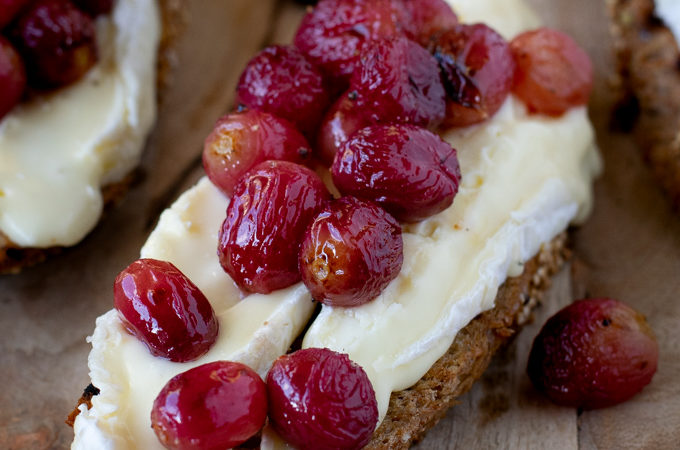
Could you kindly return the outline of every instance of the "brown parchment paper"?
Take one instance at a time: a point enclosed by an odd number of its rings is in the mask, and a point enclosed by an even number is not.
[[[611,82],[614,66],[603,0],[530,0],[547,24],[569,32],[592,55],[596,71],[596,85],[591,104],[591,114],[607,169],[596,185],[596,207],[589,222],[572,234],[576,255],[571,267],[559,274],[543,307],[538,311],[535,323],[527,327],[508,349],[499,354],[486,374],[449,414],[428,435],[418,448],[513,449],[538,448],[571,449],[676,448],[680,439],[680,213],[674,213],[645,168],[630,135],[611,131],[609,117],[618,94]],[[265,43],[290,34],[290,27],[299,19],[302,9],[285,1],[267,0],[189,0],[185,2],[187,26],[176,45],[178,65],[160,113],[158,125],[148,145],[140,179],[120,206],[110,211],[94,232],[80,245],[18,275],[0,277],[0,449],[69,448],[73,433],[63,422],[88,382],[86,336],[92,332],[95,318],[112,307],[111,284],[117,273],[135,258],[161,210],[200,174],[198,159],[202,142],[217,117],[230,106],[235,80],[248,58]],[[530,343],[545,319],[572,299],[586,296],[611,296],[628,302],[646,315],[658,337],[661,350],[659,369],[651,384],[630,402],[605,410],[584,412],[552,405],[533,390],[524,372]]]

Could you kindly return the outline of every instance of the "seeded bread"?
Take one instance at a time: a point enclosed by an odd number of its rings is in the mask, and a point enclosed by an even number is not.
[[[424,436],[427,431],[441,419],[449,408],[455,405],[456,399],[470,389],[475,380],[480,377],[489,364],[493,355],[499,347],[510,340],[531,317],[532,311],[540,302],[542,296],[550,284],[550,277],[558,271],[569,256],[566,246],[566,233],[562,233],[542,248],[538,255],[525,264],[524,272],[520,276],[508,279],[500,288],[496,298],[494,308],[481,314],[460,331],[451,347],[413,387],[392,394],[387,415],[366,448],[373,449],[389,448],[394,449],[408,448]],[[76,407],[83,403],[90,406],[92,396],[98,394],[99,390],[91,385],[86,390],[74,410],[69,416],[67,422],[71,427],[79,411]]]
[[[626,104],[634,106],[625,110],[628,115],[636,114],[635,133],[638,143],[656,178],[666,191],[676,207],[680,209],[680,53],[676,42],[671,32],[654,14],[654,0],[607,0],[612,20],[612,29],[623,83],[630,93],[630,98]]]
[[[163,92],[171,82],[171,77],[176,59],[173,43],[185,25],[185,20],[182,0],[159,0],[161,13],[162,29],[158,57],[157,80],[159,104],[162,100]],[[64,247],[36,248],[22,247],[12,242],[0,230],[0,274],[18,273],[24,268],[40,263],[50,256],[59,253]],[[125,177],[121,181],[102,187],[102,193],[105,209],[114,205],[123,199],[134,179],[134,171]]]

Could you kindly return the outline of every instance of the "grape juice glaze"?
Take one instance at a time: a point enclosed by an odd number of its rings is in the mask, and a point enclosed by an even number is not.
[[[583,220],[591,208],[591,181],[601,168],[585,107],[574,108],[558,118],[527,114],[526,107],[511,95],[494,118],[478,126],[446,132],[442,137],[458,149],[463,180],[453,206],[421,223],[404,226],[404,263],[400,274],[377,299],[360,307],[345,309],[325,306],[304,338],[303,347],[326,347],[342,352],[364,368],[376,392],[380,417],[384,417],[391,392],[413,385],[449,347],[457,332],[482,311],[492,308],[498,288],[507,277],[521,274],[524,262],[569,225]],[[217,236],[229,200],[205,177],[166,211],[141,252],[142,256],[171,261],[201,289],[213,306],[221,328],[216,344],[198,360],[180,364],[153,357],[144,345],[124,330],[115,310],[99,318],[91,341],[93,348],[89,358],[91,382],[102,390],[89,410],[83,405],[76,420],[74,448],[162,448],[151,428],[150,417],[153,400],[170,377],[202,364],[220,359],[244,362],[264,377],[275,358],[284,353],[312,314],[311,296],[302,283],[265,295],[255,294],[243,298],[232,280],[223,272],[215,252]],[[539,25],[535,17],[520,0],[452,0],[452,5],[463,23],[485,22],[508,38]],[[266,432],[263,447],[271,444]]]

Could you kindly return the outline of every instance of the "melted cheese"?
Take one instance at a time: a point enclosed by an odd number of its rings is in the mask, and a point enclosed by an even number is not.
[[[391,392],[411,386],[450,345],[458,331],[479,313],[492,307],[497,290],[506,277],[521,274],[524,263],[571,223],[583,220],[592,206],[591,182],[601,167],[586,109],[577,107],[558,119],[528,115],[523,104],[511,97],[490,121],[479,126],[450,132],[442,136],[458,149],[463,176],[459,194],[449,209],[419,224],[404,226],[404,263],[401,273],[377,300],[356,309],[324,308],[304,338],[304,346],[326,346],[346,353],[365,368],[375,388],[382,418]],[[124,331],[114,310],[99,318],[91,340],[93,347],[89,360],[92,383],[102,389],[89,410],[83,406],[75,424],[76,437],[73,448],[131,448],[162,449],[149,426],[152,400],[171,377],[196,365],[222,358],[246,362],[263,376],[277,355],[284,352],[308,319],[312,306],[308,292],[301,283],[268,296],[253,295],[242,298],[220,266],[215,253],[218,232],[228,201],[204,178],[162,215],[160,223],[141,252],[143,256],[170,260],[189,275],[214,305],[220,321],[220,337],[209,353],[193,363],[178,364],[154,358],[141,343]],[[463,21],[486,21],[509,37],[538,23],[519,0],[452,0]],[[262,448],[276,447],[274,433],[264,430]]]
[[[674,35],[679,47],[680,47],[680,1],[676,0],[655,0],[655,14],[667,25]]]
[[[111,16],[99,19],[97,23],[97,37],[101,61],[76,84],[18,106],[0,122],[0,231],[16,244],[25,247],[69,246],[79,242],[98,222],[103,206],[101,186],[121,181],[137,164],[148,132],[154,121],[156,108],[155,79],[156,56],[160,32],[158,7],[155,0],[118,0]]]

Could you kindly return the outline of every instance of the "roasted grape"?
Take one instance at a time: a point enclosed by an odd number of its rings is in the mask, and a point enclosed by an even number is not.
[[[16,18],[19,13],[25,6],[29,4],[31,0],[0,0],[0,30],[2,29],[12,21]]]
[[[443,210],[452,204],[460,182],[460,170],[456,152],[450,145],[430,131],[410,125],[379,125],[363,129],[354,134],[341,148],[335,159],[331,170],[334,184],[341,193],[375,201],[399,220],[411,222],[421,220]]]
[[[216,361],[199,366],[179,374],[168,381],[154,401],[151,413],[151,424],[159,440],[166,448],[174,450],[198,449],[207,450],[221,450],[238,446],[256,434],[263,427],[267,414],[267,392],[265,383],[252,369],[238,362]]]
[[[445,0],[402,0],[411,19],[410,26],[412,35],[417,42],[426,47],[437,32],[455,27],[458,23],[458,19],[451,7]]]
[[[513,88],[513,92],[526,103],[530,111],[558,117],[570,108],[587,104],[593,82],[592,64],[588,56],[571,37],[556,30],[545,28],[523,33],[514,38],[510,45],[517,67]]]
[[[26,75],[23,63],[19,55],[9,41],[0,35],[0,120],[19,102],[26,88]]]
[[[380,294],[389,283],[399,274],[403,261],[403,243],[400,224],[390,215],[376,204],[352,197],[343,197],[332,202],[319,213],[307,229],[300,251],[300,268],[302,280],[312,294],[314,299],[326,305],[348,307],[359,306],[372,300]]]
[[[375,123],[360,101],[356,92],[349,92],[342,95],[331,108],[322,122],[319,130],[317,142],[317,149],[319,158],[327,165],[331,165],[335,155],[346,140],[358,130]]]
[[[324,450],[355,449],[363,447],[369,442],[378,420],[377,402],[373,388],[364,370],[345,355],[326,349],[310,348],[277,358],[267,376],[267,386],[270,422],[278,433],[289,443],[302,450]]]
[[[353,73],[349,90],[357,93],[363,104],[363,108],[370,113],[373,119],[385,123],[411,123],[424,126],[437,125],[444,117],[446,105],[444,88],[441,81],[437,60],[418,44],[406,38],[401,37],[377,41],[366,47],[361,57],[361,66]]]
[[[599,298],[578,301],[564,308],[548,320],[534,341],[528,363],[528,373],[535,387],[558,405],[591,409],[607,407],[625,401],[643,389],[651,380],[656,371],[659,351],[655,336],[643,316],[625,304],[613,299]]]
[[[359,56],[366,43],[375,40],[404,34],[404,22],[409,20],[400,2],[392,0],[321,0],[314,9],[305,15],[294,39],[294,44],[333,79],[334,83],[346,86],[359,61]]]
[[[151,259],[140,259],[131,264],[119,274],[114,283],[114,305],[126,329],[146,345],[153,355],[177,362],[191,361],[206,353],[216,341],[219,325],[211,305],[202,292],[178,269],[172,263]]]
[[[324,113],[330,104],[330,96],[321,71],[306,58],[299,50],[291,46],[271,46],[264,49],[250,61],[241,76],[237,88],[237,102],[252,109],[259,109],[293,122],[307,137],[313,137]]]
[[[484,24],[460,25],[438,34],[436,38],[430,42],[430,48],[439,64],[447,97],[446,117],[443,126],[448,127],[457,127],[466,126],[481,122],[489,118],[501,107],[512,87],[515,65],[509,46],[505,39],[492,29]]]
[[[210,180],[227,195],[231,195],[234,186],[239,178],[256,165],[266,160],[286,160],[301,164],[312,161],[311,148],[305,139],[290,122],[261,111],[249,110],[248,111],[232,113],[219,119],[212,132],[205,140],[203,155],[203,167]]]
[[[299,248],[308,225],[330,195],[320,178],[308,168],[290,162],[280,161],[265,161],[247,173],[235,186],[232,199],[227,209],[227,216],[222,226],[219,237],[218,257],[223,268],[241,288],[249,292],[266,293],[292,285],[300,280],[298,265]]]

